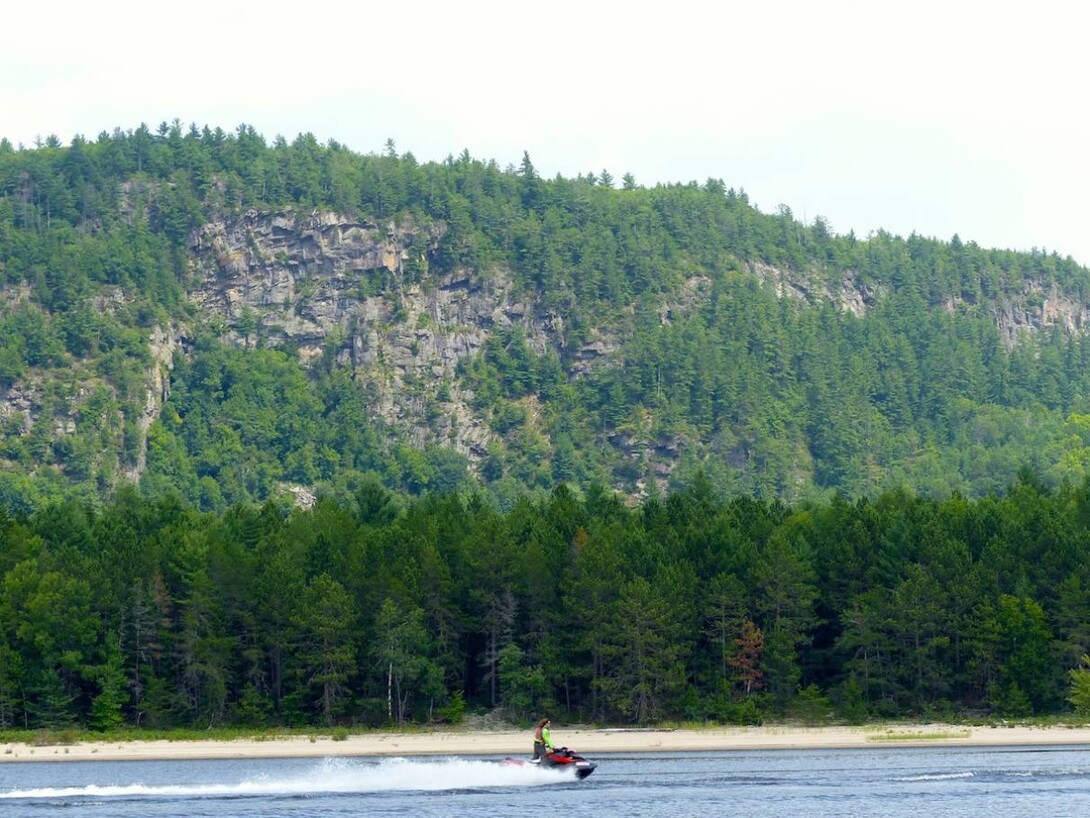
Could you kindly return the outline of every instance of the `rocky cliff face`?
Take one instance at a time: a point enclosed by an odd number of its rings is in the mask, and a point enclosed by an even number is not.
[[[510,278],[501,273],[460,272],[435,279],[427,275],[428,256],[441,234],[441,227],[424,232],[400,225],[356,222],[330,214],[250,213],[233,223],[215,222],[203,226],[193,249],[194,300],[205,317],[221,317],[229,340],[244,347],[257,342],[292,345],[305,362],[329,353],[353,369],[354,377],[375,395],[374,415],[401,430],[417,445],[440,441],[474,458],[482,455],[491,435],[485,425],[469,408],[469,396],[459,389],[453,376],[459,361],[478,352],[495,329],[520,324],[537,352],[563,343],[563,321],[555,314],[539,314],[531,303],[516,297]],[[432,423],[424,423],[425,412],[437,402],[443,404]],[[439,384],[445,384],[444,401],[438,401]]]
[[[181,347],[181,340],[175,328],[155,326],[150,337],[151,364],[146,371],[145,401],[137,422],[139,433],[139,441],[135,464],[124,470],[124,477],[129,481],[138,482],[145,469],[147,456],[147,440],[148,430],[158,417],[163,405],[170,393],[170,372],[173,368],[174,356]]]
[[[1003,339],[1009,349],[1024,333],[1032,333],[1058,325],[1068,334],[1077,335],[1085,333],[1090,327],[1090,306],[1054,288],[1045,288],[1035,282],[1025,284],[1022,292],[1003,297],[996,303],[994,314]]]
[[[829,281],[827,277],[818,275],[806,276],[758,262],[751,265],[751,270],[766,287],[771,287],[779,298],[793,298],[813,303],[829,301],[834,303],[841,309],[862,318],[870,306],[885,296],[887,288],[865,286],[853,275],[846,273],[840,281]]]

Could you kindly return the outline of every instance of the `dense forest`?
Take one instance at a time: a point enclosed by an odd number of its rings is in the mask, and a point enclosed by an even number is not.
[[[1090,271],[1053,253],[988,250],[957,238],[837,235],[823,218],[803,225],[785,205],[769,215],[720,180],[646,187],[603,171],[545,180],[527,155],[513,168],[461,155],[426,164],[395,148],[364,156],[307,135],[269,142],[245,125],[232,133],[176,123],[22,148],[0,139],[0,727],[366,724],[457,721],[468,708],[500,708],[517,720],[547,712],[589,721],[651,723],[671,718],[747,723],[785,715],[852,720],[901,715],[1052,714],[1090,707],[1090,338],[1082,324],[1090,302]],[[340,214],[396,243],[398,263],[354,269],[337,302],[385,304],[390,321],[327,326],[316,354],[269,330],[272,309],[299,318],[322,281],[300,274],[295,303],[234,311],[202,308],[193,295],[210,277],[228,286],[237,259],[201,261],[206,228],[274,214]],[[445,280],[485,293],[489,282],[509,282],[520,311],[477,328],[487,339],[440,372],[383,359],[368,370],[358,353],[369,335],[405,330],[409,364],[437,337],[456,332],[411,307]],[[178,338],[167,371],[151,338]],[[474,423],[479,444],[460,436]]]
[[[685,487],[702,472],[722,499],[741,493],[788,501],[870,496],[902,487],[936,498],[998,493],[1027,465],[1050,486],[1081,483],[1090,469],[1090,338],[1081,329],[1090,295],[1089,271],[1055,254],[987,250],[959,240],[837,235],[823,218],[802,225],[785,205],[768,215],[719,180],[642,188],[630,174],[617,181],[606,171],[545,180],[529,159],[506,169],[463,153],[438,163],[418,163],[410,153],[357,154],[336,143],[321,145],[310,134],[269,142],[245,125],[232,133],[176,123],[18,149],[0,142],[0,504],[23,513],[60,498],[99,502],[131,480],[153,499],[179,492],[186,502],[214,512],[275,497],[289,483],[344,502],[371,476],[397,492],[481,492],[503,510],[525,495],[545,497],[556,483],[607,485],[635,499]],[[410,237],[396,275],[381,267],[358,271],[352,297],[380,297],[392,305],[390,325],[408,320],[402,306],[413,291],[455,274],[479,282],[507,276],[533,312],[522,321],[490,328],[488,342],[442,375],[405,376],[391,400],[417,409],[399,423],[375,414],[381,375],[343,364],[363,329],[328,327],[321,356],[303,359],[296,347],[268,336],[260,313],[208,314],[191,300],[200,226],[264,209],[338,213],[403,230]],[[184,335],[161,413],[145,424],[153,331],[166,328]],[[453,440],[467,417],[488,435],[480,447]],[[532,336],[540,316],[559,318],[550,335]],[[434,334],[424,315],[408,332]],[[313,280],[300,280],[300,312]]]
[[[742,496],[720,503],[706,481],[631,510],[610,491],[592,487],[582,497],[561,486],[541,501],[522,500],[503,514],[476,497],[430,495],[405,504],[377,483],[367,484],[348,505],[323,500],[307,511],[267,502],[217,515],[167,501],[150,502],[128,488],[101,509],[70,504],[50,507],[26,519],[0,515],[0,725],[7,727],[270,725],[362,725],[456,722],[468,709],[501,707],[514,720],[548,712],[563,720],[648,723],[672,718],[747,724],[786,714],[823,721],[911,715],[927,717],[1052,714],[1090,703],[1074,694],[1090,642],[1090,490],[1047,490],[1027,471],[1004,495],[975,501],[956,496],[938,502],[894,492],[863,501],[794,506]]]

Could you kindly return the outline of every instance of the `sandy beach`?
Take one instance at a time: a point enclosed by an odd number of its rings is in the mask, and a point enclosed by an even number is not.
[[[935,724],[808,728],[787,726],[687,729],[565,728],[558,724],[553,729],[554,740],[586,754],[631,752],[854,748],[901,746],[1005,746],[1090,744],[1090,727],[970,726]],[[219,741],[159,741],[87,742],[65,745],[0,744],[0,762],[257,758],[292,757],[413,756],[427,755],[480,756],[529,755],[532,738],[529,730],[468,731],[446,730],[430,732],[369,732],[335,740],[329,735],[300,736]]]

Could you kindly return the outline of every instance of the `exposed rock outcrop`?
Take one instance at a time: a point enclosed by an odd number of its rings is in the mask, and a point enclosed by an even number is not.
[[[163,405],[170,393],[170,372],[173,368],[175,354],[181,346],[181,339],[173,327],[163,328],[156,325],[151,332],[150,345],[152,363],[148,368],[145,392],[146,396],[143,409],[137,421],[139,432],[139,440],[136,463],[125,471],[124,476],[128,481],[139,482],[145,468],[147,457],[147,436],[151,425],[158,418]]]
[[[499,270],[487,275],[462,271],[436,278],[427,276],[429,260],[442,233],[441,226],[425,231],[390,223],[384,225],[351,221],[328,213],[250,212],[235,222],[213,222],[202,227],[193,249],[195,287],[192,296],[206,317],[221,316],[229,339],[242,346],[252,345],[259,335],[265,344],[292,344],[305,362],[329,354],[353,368],[356,379],[372,387],[374,415],[402,430],[412,443],[442,442],[474,458],[482,456],[491,436],[483,420],[475,416],[453,377],[459,361],[477,353],[496,329],[521,324],[529,344],[539,353],[563,343],[563,320],[558,314],[540,314],[531,303],[517,298],[511,278]],[[429,424],[423,420],[442,383],[447,385],[445,402]]]

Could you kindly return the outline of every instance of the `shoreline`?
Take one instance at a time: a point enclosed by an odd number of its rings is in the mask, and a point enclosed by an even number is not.
[[[694,729],[574,728],[554,727],[556,740],[585,754],[806,749],[860,749],[884,747],[980,747],[1042,745],[1090,745],[1090,727],[970,726],[947,724],[877,724],[852,727],[799,727],[791,726],[723,727]],[[529,756],[532,740],[530,730],[457,731],[439,730],[432,732],[366,732],[338,740],[329,735],[277,737],[228,740],[131,740],[42,745],[12,742],[0,743],[0,762],[18,762],[255,759],[263,758],[445,756]]]

